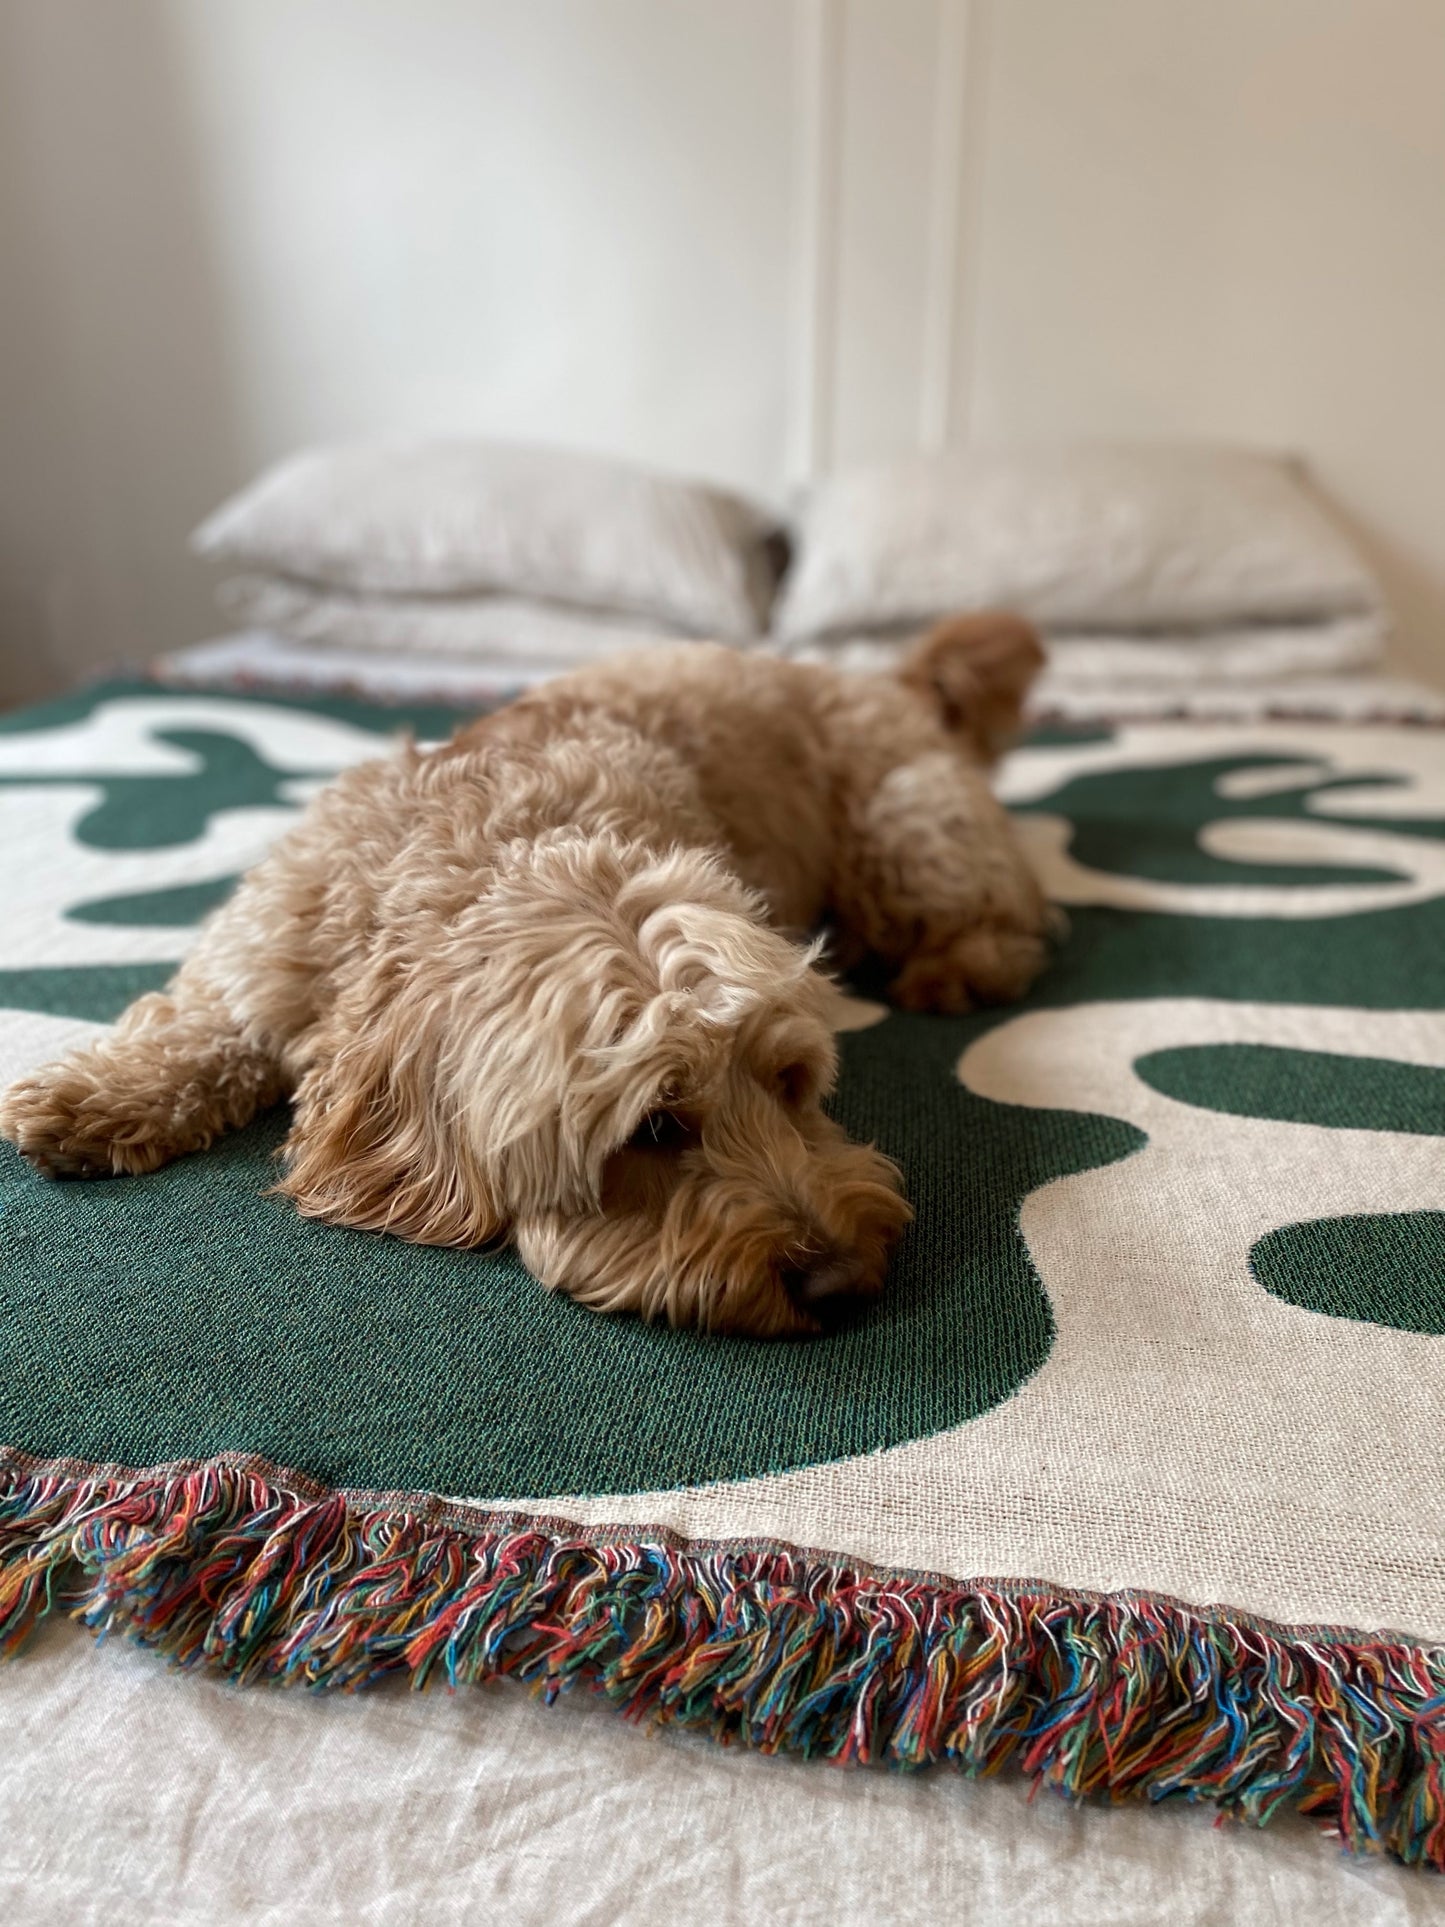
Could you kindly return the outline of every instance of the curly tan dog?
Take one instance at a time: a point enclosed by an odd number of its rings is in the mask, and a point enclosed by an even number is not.
[[[992,615],[945,626],[916,651],[897,678],[870,678],[697,643],[627,658],[547,684],[427,754],[412,748],[348,772],[325,791],[209,921],[167,990],[140,998],[101,1043],[17,1082],[0,1103],[0,1131],[49,1175],[142,1174],[209,1143],[289,1092],[295,1105],[281,1190],[316,1218],[462,1247],[509,1236],[536,1277],[596,1307],[759,1336],[817,1331],[846,1302],[880,1290],[891,1245],[910,1216],[895,1168],[874,1150],[850,1143],[821,1107],[836,1078],[832,988],[804,940],[826,917],[845,960],[872,952],[893,968],[893,997],[909,1009],[956,1011],[1020,994],[1044,962],[1047,910],[984,774],[1041,659],[1036,637],[1016,618]]]

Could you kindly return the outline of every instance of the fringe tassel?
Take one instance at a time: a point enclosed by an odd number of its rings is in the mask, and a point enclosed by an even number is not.
[[[614,1541],[515,1519],[471,1521],[436,1502],[390,1504],[281,1484],[270,1470],[222,1461],[123,1475],[17,1461],[0,1467],[0,1655],[11,1653],[58,1603],[99,1635],[122,1631],[183,1667],[204,1666],[232,1679],[357,1690],[393,1672],[454,1687],[503,1676],[529,1682],[549,1700],[577,1683],[603,1694],[632,1720],[673,1721],[766,1751],[911,1768],[946,1762],[973,1776],[1011,1763],[1064,1795],[1204,1800],[1257,1825],[1289,1805],[1315,1815],[1349,1847],[1445,1869],[1445,1651],[1312,1629],[1288,1629],[1136,1595],[1072,1596],[1034,1587],[888,1577],[789,1549]]]

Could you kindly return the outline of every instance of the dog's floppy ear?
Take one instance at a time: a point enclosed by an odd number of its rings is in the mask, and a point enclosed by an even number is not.
[[[947,728],[968,738],[979,755],[989,762],[997,758],[1019,730],[1023,699],[1046,658],[1037,631],[1023,618],[1006,610],[957,617],[939,625],[908,655],[899,672],[900,679],[934,701]]]
[[[491,1241],[503,1231],[506,1219],[474,1158],[461,1124],[448,1120],[430,1056],[411,1035],[408,1049],[397,1049],[406,1020],[404,1000],[387,1015],[357,1027],[333,1021],[334,1049],[324,1049],[297,1088],[292,1129],[283,1149],[287,1172],[276,1190],[292,1199],[302,1214],[347,1227],[384,1231],[423,1244],[469,1247]]]

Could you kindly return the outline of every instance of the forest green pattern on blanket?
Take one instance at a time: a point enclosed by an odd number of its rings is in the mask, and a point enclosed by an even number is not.
[[[955,1020],[890,1013],[861,993],[845,1036],[837,1115],[900,1161],[916,1211],[881,1303],[854,1327],[816,1341],[762,1345],[600,1318],[538,1288],[510,1255],[429,1250],[305,1222],[269,1192],[284,1114],[146,1179],[48,1184],[0,1146],[0,1442],[32,1461],[141,1468],[250,1457],[352,1493],[437,1493],[610,1535],[808,1548],[877,1570],[1169,1597],[1191,1608],[1445,1640],[1445,737],[1429,729],[1282,722],[1253,725],[1136,724],[1037,738],[1009,759],[1000,785],[1071,934],[1025,1004]],[[173,969],[202,918],[320,784],[407,725],[427,739],[451,728],[449,712],[117,684],[0,723],[0,1081],[85,1039]]]

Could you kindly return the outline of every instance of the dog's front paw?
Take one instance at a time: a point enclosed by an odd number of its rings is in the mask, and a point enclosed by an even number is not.
[[[1044,935],[1012,927],[983,924],[952,937],[949,941],[914,954],[894,979],[889,992],[894,1003],[905,1010],[959,1015],[980,1006],[1009,1002],[1021,997],[1043,969],[1050,950]]]
[[[173,1154],[155,1120],[132,1106],[120,1115],[80,1065],[61,1063],[30,1074],[11,1086],[0,1100],[0,1135],[12,1143],[36,1170],[47,1177],[90,1177],[145,1173],[155,1169]]]

